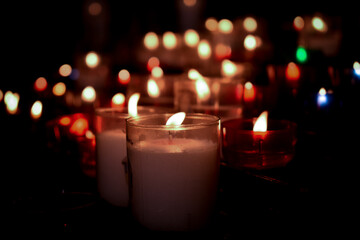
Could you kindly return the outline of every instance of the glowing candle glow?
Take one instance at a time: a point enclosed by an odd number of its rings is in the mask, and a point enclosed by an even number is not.
[[[43,106],[41,101],[38,100],[34,102],[31,108],[31,109],[30,113],[32,118],[35,119],[39,119],[41,117],[42,113]]]
[[[47,85],[47,80],[43,77],[39,77],[39,79],[38,77],[34,83],[34,88],[35,90],[40,92],[45,90],[46,89],[48,84]]]
[[[298,66],[293,62],[291,62],[287,65],[285,75],[286,75],[286,79],[291,81],[295,81],[299,79],[300,77],[300,70]]]
[[[129,83],[130,81],[130,74],[128,70],[124,69],[123,69],[119,71],[118,76],[118,80],[120,84],[124,84],[125,85]]]
[[[250,17],[246,17],[244,20],[243,25],[244,29],[249,32],[253,32],[256,31],[257,27],[257,22],[254,18]]]
[[[59,74],[63,77],[67,77],[71,75],[72,71],[72,67],[68,64],[62,64],[64,65],[60,66],[59,70]]]
[[[4,101],[6,105],[7,112],[10,114],[16,114],[18,110],[18,105],[20,98],[19,94],[17,93],[12,93],[11,91],[7,91],[4,96]]]
[[[117,93],[112,97],[111,106],[114,107],[123,107],[125,103],[125,95],[122,93]]]
[[[207,101],[210,97],[210,91],[209,87],[207,83],[204,79],[204,78],[201,77],[197,79],[195,85],[196,83],[196,89],[198,96],[201,101]]]
[[[147,83],[147,91],[149,96],[155,98],[159,97],[160,96],[160,92],[159,88],[157,84],[154,79],[149,79]]]
[[[146,48],[150,50],[154,50],[158,48],[159,44],[159,40],[157,34],[153,32],[149,32],[145,35],[144,40],[144,44]]]
[[[198,54],[200,58],[201,59],[206,60],[210,58],[212,52],[211,49],[209,42],[206,40],[201,40],[198,46]]]
[[[221,19],[218,24],[219,33],[220,32],[226,34],[232,33],[233,29],[233,25],[231,21],[227,19]]]
[[[257,42],[255,36],[249,34],[249,35],[246,36],[244,40],[244,46],[246,50],[250,51],[255,50],[255,49],[257,46]]]
[[[196,31],[192,29],[187,29],[189,30],[185,31],[184,36],[184,40],[186,45],[190,47],[196,47],[199,42],[199,35]]]
[[[91,86],[88,86],[83,89],[81,97],[83,101],[88,102],[94,102],[96,98],[96,93],[95,89]]]
[[[88,53],[85,57],[85,61],[86,65],[90,68],[95,68],[99,65],[100,61],[100,57],[99,56],[96,52],[92,51]]]
[[[176,126],[181,125],[184,120],[186,116],[187,115],[183,112],[179,112],[175,114],[174,114],[170,117],[169,118],[166,122],[166,125],[169,126]]]
[[[261,113],[257,119],[254,125],[253,130],[255,132],[266,132],[267,130],[267,123],[268,113],[269,112],[265,111]]]
[[[246,82],[244,86],[244,101],[246,102],[250,102],[255,100],[255,90],[253,84],[250,82]]]
[[[166,49],[171,50],[175,48],[176,48],[177,44],[177,41],[176,36],[173,32],[167,31],[169,32],[165,32],[163,36],[163,44]]]
[[[66,86],[63,82],[60,82],[56,83],[53,87],[52,91],[55,96],[61,96],[65,94],[66,90]]]
[[[128,102],[128,112],[130,116],[137,116],[138,112],[137,109],[137,105],[140,98],[140,94],[139,93],[135,93],[131,95]]]

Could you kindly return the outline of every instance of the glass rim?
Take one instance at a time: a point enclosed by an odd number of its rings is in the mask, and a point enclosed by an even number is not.
[[[127,118],[130,117],[130,116],[127,111],[127,108],[117,108],[107,107],[104,107],[100,108],[96,108],[95,110],[95,114],[96,116],[107,117],[123,118]]]
[[[186,118],[189,119],[204,119],[205,121],[204,122],[192,123],[187,123],[176,126],[172,125],[158,124],[148,124],[140,123],[137,121],[145,120],[153,118],[167,117],[168,118],[174,114],[175,113],[158,113],[160,114],[143,115],[133,116],[126,119],[126,123],[127,127],[132,127],[148,129],[167,130],[181,130],[199,128],[211,126],[220,124],[220,117],[214,115],[199,113],[186,113]]]
[[[289,120],[281,119],[268,119],[268,128],[265,132],[272,133],[279,133],[294,130],[297,128],[297,124],[294,122]],[[251,129],[245,129],[241,128],[238,126],[230,126],[231,122],[249,123],[253,123],[255,122],[257,118],[245,119],[237,118],[233,118],[235,119],[230,119],[226,121],[222,122],[221,127],[222,129],[227,128],[225,129],[229,129],[238,134],[246,134],[250,132],[255,132]],[[269,128],[270,123],[275,124],[281,124],[285,127],[278,129],[280,128],[274,129]]]

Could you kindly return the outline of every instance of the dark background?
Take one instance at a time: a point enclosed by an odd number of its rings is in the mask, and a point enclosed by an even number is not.
[[[34,205],[29,204],[33,209],[27,209],[25,202],[38,196],[53,196],[59,189],[54,187],[60,184],[63,168],[60,156],[55,156],[47,146],[46,122],[56,116],[52,113],[35,122],[31,120],[27,111],[35,97],[32,90],[34,81],[40,76],[46,76],[51,85],[60,65],[66,63],[73,64],[77,53],[84,53],[93,50],[111,55],[114,67],[125,66],[135,69],[134,52],[146,31],[154,31],[160,33],[169,30],[176,32],[184,32],[184,27],[181,23],[176,1],[103,1],[105,14],[102,19],[103,23],[99,26],[87,18],[85,5],[92,1],[6,1],[0,5],[1,63],[0,88],[4,93],[8,90],[20,93],[20,112],[14,116],[8,115],[2,101],[0,109],[0,135],[1,139],[0,158],[4,175],[3,188],[6,204],[3,210],[16,217],[44,217],[42,213],[36,212]],[[308,97],[299,100],[297,108],[289,112],[286,103],[276,109],[278,116],[286,116],[299,123],[299,144],[297,157],[286,173],[278,174],[294,183],[296,191],[302,192],[300,201],[295,194],[291,200],[296,204],[305,199],[305,206],[296,211],[299,216],[310,215],[353,212],[353,194],[359,187],[354,187],[358,174],[356,166],[359,158],[357,154],[359,130],[357,116],[360,95],[359,82],[351,83],[352,74],[344,75],[340,86],[334,89],[336,106],[324,111],[317,111],[316,107],[307,105]],[[353,62],[360,60],[359,34],[360,30],[360,15],[354,3],[340,2],[314,5],[311,1],[276,3],[247,3],[243,1],[221,0],[223,1],[200,1],[202,9],[200,12],[202,21],[209,17],[233,19],[250,15],[263,19],[268,27],[269,37],[274,47],[274,54],[268,63],[279,64],[286,64],[294,57],[289,52],[296,47],[296,38],[291,27],[292,19],[298,15],[309,15],[320,12],[337,20],[336,25],[342,30],[342,42],[338,54],[330,58],[318,57],[309,61],[308,66],[316,68],[331,65],[341,69],[351,69]],[[285,213],[289,208],[278,208],[273,215],[289,217]],[[193,23],[192,27],[200,31],[204,29],[202,24]],[[98,33],[103,37],[99,41],[91,38]],[[264,211],[258,210],[257,214],[269,213],[270,206]],[[246,189],[247,193],[254,194],[253,190]],[[246,210],[246,216],[251,215],[250,210]],[[303,214],[299,213],[303,208],[307,210]],[[289,209],[293,210],[297,207],[292,205]]]

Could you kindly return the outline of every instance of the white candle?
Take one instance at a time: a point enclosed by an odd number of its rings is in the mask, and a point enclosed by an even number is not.
[[[128,184],[126,164],[127,164],[126,145],[126,133],[121,129],[117,129],[113,130],[109,130],[96,134],[97,154],[97,169],[98,189],[101,197],[113,205],[124,207],[128,206],[129,199],[128,188]]]
[[[128,144],[128,155],[130,163],[131,172],[132,196],[132,208],[135,218],[142,224],[152,230],[171,231],[187,231],[201,228],[208,223],[215,203],[217,190],[219,163],[219,157],[218,144],[209,140],[202,140],[186,138],[162,138],[137,142],[132,145]]]

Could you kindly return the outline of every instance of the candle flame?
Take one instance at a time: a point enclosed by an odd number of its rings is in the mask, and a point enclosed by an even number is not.
[[[43,106],[41,101],[38,100],[34,102],[31,108],[30,114],[33,119],[37,119],[41,117],[42,113]]]
[[[192,68],[192,70],[191,68],[188,72],[188,78],[192,80],[195,80],[202,76],[197,70]]]
[[[210,90],[208,85],[205,80],[201,77],[196,80],[196,90],[198,95],[201,100],[207,101],[210,97]]]
[[[257,119],[254,125],[253,130],[255,132],[266,132],[267,130],[267,123],[268,113],[269,112],[265,111],[261,113]]]
[[[137,106],[140,96],[140,94],[139,93],[136,93],[132,94],[128,102],[128,111],[129,115],[135,117],[133,116],[137,116]]]
[[[167,120],[166,125],[171,126],[177,126],[181,125],[184,120],[186,116],[186,113],[184,112],[179,112],[174,114]]]
[[[149,79],[147,83],[147,91],[149,96],[155,98],[159,97],[160,95],[160,91],[158,86],[155,80],[151,79]]]
[[[96,93],[95,89],[91,86],[88,86],[84,88],[81,95],[81,99],[86,102],[94,102],[96,99]]]
[[[6,110],[7,108],[8,113],[13,114],[15,114],[17,112],[19,100],[20,100],[20,97],[18,93],[12,93],[11,91],[7,91],[4,96],[4,101],[6,105]]]

